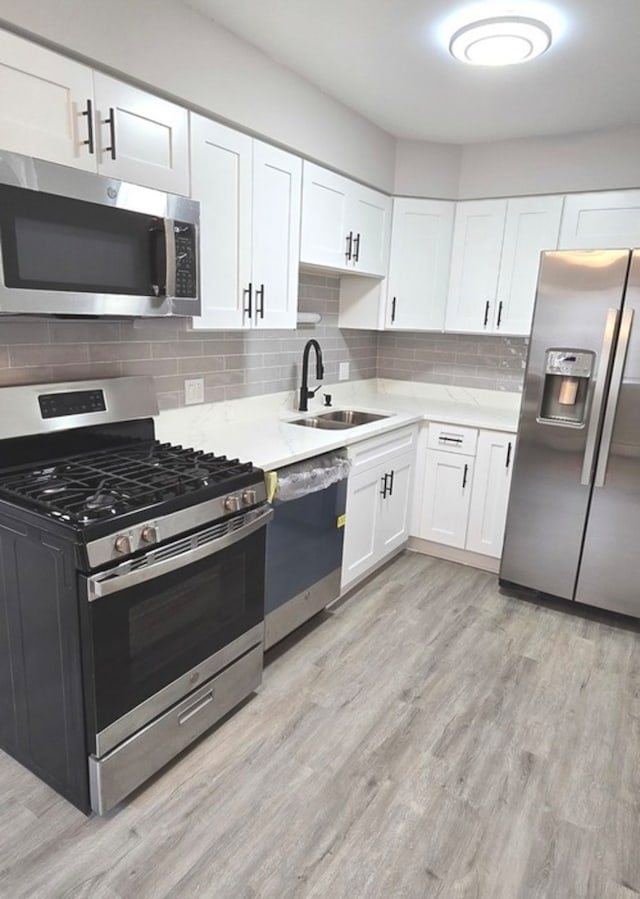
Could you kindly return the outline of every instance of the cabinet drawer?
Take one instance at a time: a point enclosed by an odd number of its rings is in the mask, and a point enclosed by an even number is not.
[[[428,449],[436,449],[469,455],[475,455],[478,433],[477,429],[434,423],[430,423],[429,427],[428,444]]]
[[[418,426],[411,426],[388,432],[378,437],[348,446],[348,455],[351,462],[353,474],[384,462],[389,458],[408,452],[416,452]]]

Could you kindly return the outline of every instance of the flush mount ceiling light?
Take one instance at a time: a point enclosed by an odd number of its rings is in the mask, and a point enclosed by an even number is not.
[[[549,27],[543,22],[537,19],[517,16],[499,16],[474,22],[459,29],[452,36],[449,47],[451,54],[457,59],[468,64],[486,66],[496,66],[516,64],[532,60],[546,51],[551,44],[552,36]]]

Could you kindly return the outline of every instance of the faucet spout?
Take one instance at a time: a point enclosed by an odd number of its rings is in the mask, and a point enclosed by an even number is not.
[[[316,377],[317,381],[321,382],[324,376],[324,369],[321,348],[317,340],[311,338],[306,344],[303,351],[302,368],[302,382],[300,390],[299,405],[299,411],[308,411],[308,399],[313,397],[321,385],[319,383],[313,391],[308,388],[308,373],[310,350],[314,348],[316,359]]]

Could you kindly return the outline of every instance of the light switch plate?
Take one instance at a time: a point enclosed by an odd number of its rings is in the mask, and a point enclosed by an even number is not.
[[[349,377],[349,362],[340,362],[339,365],[339,380],[347,380]]]
[[[186,379],[184,383],[185,389],[185,405],[204,403],[204,380],[200,378],[198,379]]]

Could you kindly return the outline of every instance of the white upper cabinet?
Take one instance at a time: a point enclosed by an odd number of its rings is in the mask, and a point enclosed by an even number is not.
[[[530,334],[541,252],[556,249],[563,206],[563,196],[539,196],[508,199],[497,293],[497,304],[494,304],[493,329],[496,333],[526,336]]]
[[[0,148],[9,151],[91,171],[96,171],[95,143],[90,140],[94,123],[92,111],[93,95],[92,69],[4,31],[0,31]]]
[[[253,144],[252,276],[255,295],[255,326],[266,328],[296,328],[299,262],[302,162],[298,157],[259,141],[255,140]]]
[[[451,202],[416,199],[394,198],[389,273],[387,284],[386,327],[409,330],[440,330],[444,328],[455,204]]]
[[[463,332],[529,335],[535,298],[540,252],[557,248],[563,201],[562,196],[538,196],[496,200],[471,201],[458,203],[456,209],[449,292],[445,330]]]
[[[244,326],[245,309],[249,312],[249,288],[251,277],[252,138],[200,116],[193,114],[191,118],[191,163],[192,197],[200,202],[201,288],[201,315],[193,320],[193,328],[239,329]]]
[[[301,182],[301,159],[196,114],[191,116],[191,149],[192,197],[200,202],[201,230],[201,279],[202,315],[193,319],[194,329],[296,328]]]
[[[354,273],[382,277],[387,274],[391,220],[391,198],[311,163],[305,162],[303,168],[302,217],[300,261],[304,264]]]
[[[480,332],[492,330],[498,283],[507,201],[503,200],[460,201],[456,207],[446,319],[446,330],[462,332]]]
[[[624,190],[568,195],[565,200],[559,243],[559,249],[601,249],[634,248],[640,246],[640,190]]]
[[[97,147],[98,171],[104,175],[182,195],[189,195],[188,113],[186,109],[97,72],[94,75],[94,89],[97,123]]]

